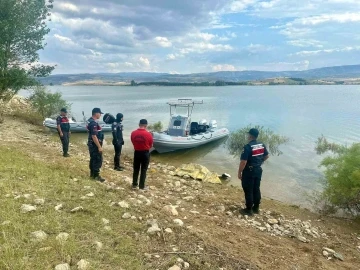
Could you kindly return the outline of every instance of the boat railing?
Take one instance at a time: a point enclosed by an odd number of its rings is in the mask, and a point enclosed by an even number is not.
[[[171,106],[182,106],[186,107],[195,105],[196,104],[203,104],[203,100],[184,99],[179,99],[175,100],[172,100],[166,103]]]

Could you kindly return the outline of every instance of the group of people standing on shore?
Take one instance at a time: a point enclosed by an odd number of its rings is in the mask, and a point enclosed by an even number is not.
[[[259,134],[258,129],[251,129],[248,133],[248,139],[249,143],[245,145],[239,161],[238,177],[241,181],[245,195],[246,207],[240,210],[241,214],[248,215],[259,213],[259,207],[261,199],[260,185],[262,176],[262,170],[261,165],[269,158],[269,154],[264,144],[257,141]],[[145,181],[150,159],[150,150],[153,145],[153,138],[151,133],[147,129],[148,121],[142,118],[139,122],[139,128],[131,133],[131,141],[134,147],[133,172],[133,178],[132,189],[146,190]],[[99,107],[92,110],[92,117],[88,119],[88,146],[90,157],[90,177],[95,180],[102,182],[106,180],[99,175],[103,160],[103,147],[104,135],[98,121],[103,113]],[[113,145],[115,153],[114,158],[114,170],[121,171],[124,169],[120,164],[120,157],[124,143],[123,132],[123,113],[118,113],[115,120],[112,124]],[[69,157],[68,151],[69,147],[70,129],[70,124],[67,115],[67,110],[63,108],[60,115],[57,119],[57,127],[60,138],[63,145],[63,153],[64,157]],[[138,180],[140,174],[140,182]]]
[[[148,123],[146,119],[141,119],[139,122],[139,128],[135,130],[131,133],[131,139],[134,149],[133,172],[133,179],[132,188],[135,189],[146,190],[147,188],[145,184],[146,175],[150,160],[150,150],[153,145],[153,138],[151,134],[147,129]],[[88,146],[90,158],[89,166],[90,170],[90,177],[95,180],[102,182],[106,180],[100,175],[100,171],[103,161],[103,150],[104,134],[98,121],[103,113],[100,108],[94,108],[92,111],[92,117],[89,118],[87,127],[88,133]],[[123,132],[123,113],[118,113],[115,120],[112,124],[112,143],[114,147],[114,170],[118,171],[122,171],[125,169],[120,164],[120,157],[124,143]],[[69,152],[70,130],[70,123],[67,114],[66,108],[62,108],[57,121],[57,129],[63,148],[63,157],[70,157]],[[139,173],[140,175],[140,182],[139,179]]]

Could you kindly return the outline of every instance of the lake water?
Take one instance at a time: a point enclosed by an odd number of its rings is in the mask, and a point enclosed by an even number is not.
[[[360,140],[360,90],[358,86],[269,86],[249,87],[245,86],[223,87],[137,87],[81,86],[52,86],[50,91],[60,91],[65,99],[73,104],[72,109],[74,116],[78,119],[82,119],[81,111],[90,116],[92,107],[99,107],[105,112],[109,112],[115,115],[119,112],[124,113],[125,136],[128,138],[131,131],[137,127],[139,119],[146,118],[151,123],[162,121],[166,126],[169,119],[168,100],[182,98],[203,99],[205,104],[196,106],[193,115],[194,121],[204,118],[208,120],[216,119],[219,126],[227,127],[231,131],[238,129],[249,124],[258,124],[269,128],[279,134],[287,136],[292,140],[280,149],[285,153],[278,157],[271,157],[264,167],[264,174],[262,184],[262,192],[267,197],[304,206],[307,205],[307,194],[314,190],[321,189],[318,180],[322,175],[319,165],[322,157],[316,155],[314,149],[316,138],[323,134],[332,141],[339,143],[352,143]],[[240,184],[236,177],[239,159],[230,156],[222,142],[218,142],[200,148],[178,153],[151,156],[155,160],[178,164],[194,161],[220,173],[226,172],[232,174],[232,183]],[[125,147],[125,151],[130,153],[132,149],[131,143],[127,141]]]

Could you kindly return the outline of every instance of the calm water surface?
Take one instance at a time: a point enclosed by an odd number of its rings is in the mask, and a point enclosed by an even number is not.
[[[216,119],[219,126],[227,127],[231,131],[238,129],[249,124],[258,124],[270,128],[279,134],[287,136],[292,140],[289,144],[281,147],[284,154],[278,157],[272,157],[264,166],[264,174],[262,184],[262,189],[265,196],[274,199],[301,205],[307,205],[307,193],[321,188],[317,180],[322,176],[319,166],[322,157],[317,156],[314,150],[316,138],[322,134],[337,143],[352,143],[360,140],[360,90],[358,86],[270,86],[248,87],[244,86],[226,87],[119,87],[97,86],[92,87],[84,86],[50,86],[51,91],[60,91],[65,99],[73,104],[72,109],[74,116],[82,120],[81,111],[90,116],[92,107],[99,107],[105,112],[109,112],[113,114],[120,112],[124,114],[125,136],[128,138],[131,131],[136,128],[140,118],[147,118],[150,123],[161,121],[167,126],[169,118],[168,106],[166,102],[171,99],[184,98],[203,99],[205,104],[196,106],[193,115],[194,121],[204,118],[208,120]],[[231,174],[233,183],[240,184],[236,177],[239,158],[230,157],[222,141],[184,152],[155,155],[151,158],[164,162],[179,164],[187,162],[196,162],[220,173],[227,172]],[[127,141],[124,150],[130,153],[132,149],[131,144]]]

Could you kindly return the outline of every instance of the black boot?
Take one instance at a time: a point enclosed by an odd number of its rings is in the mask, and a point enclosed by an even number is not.
[[[259,205],[255,206],[253,206],[252,210],[254,214],[260,214],[260,212]]]
[[[91,169],[90,174],[90,178],[94,178],[94,173]]]
[[[105,182],[105,179],[100,176],[99,172],[94,172],[94,176],[93,179],[100,182]]]
[[[124,169],[124,168],[120,166],[116,166],[114,169],[114,170],[119,171],[123,171]]]
[[[240,212],[240,214],[245,215],[252,216],[253,214],[253,213],[252,209],[244,208],[246,209],[241,209]]]

